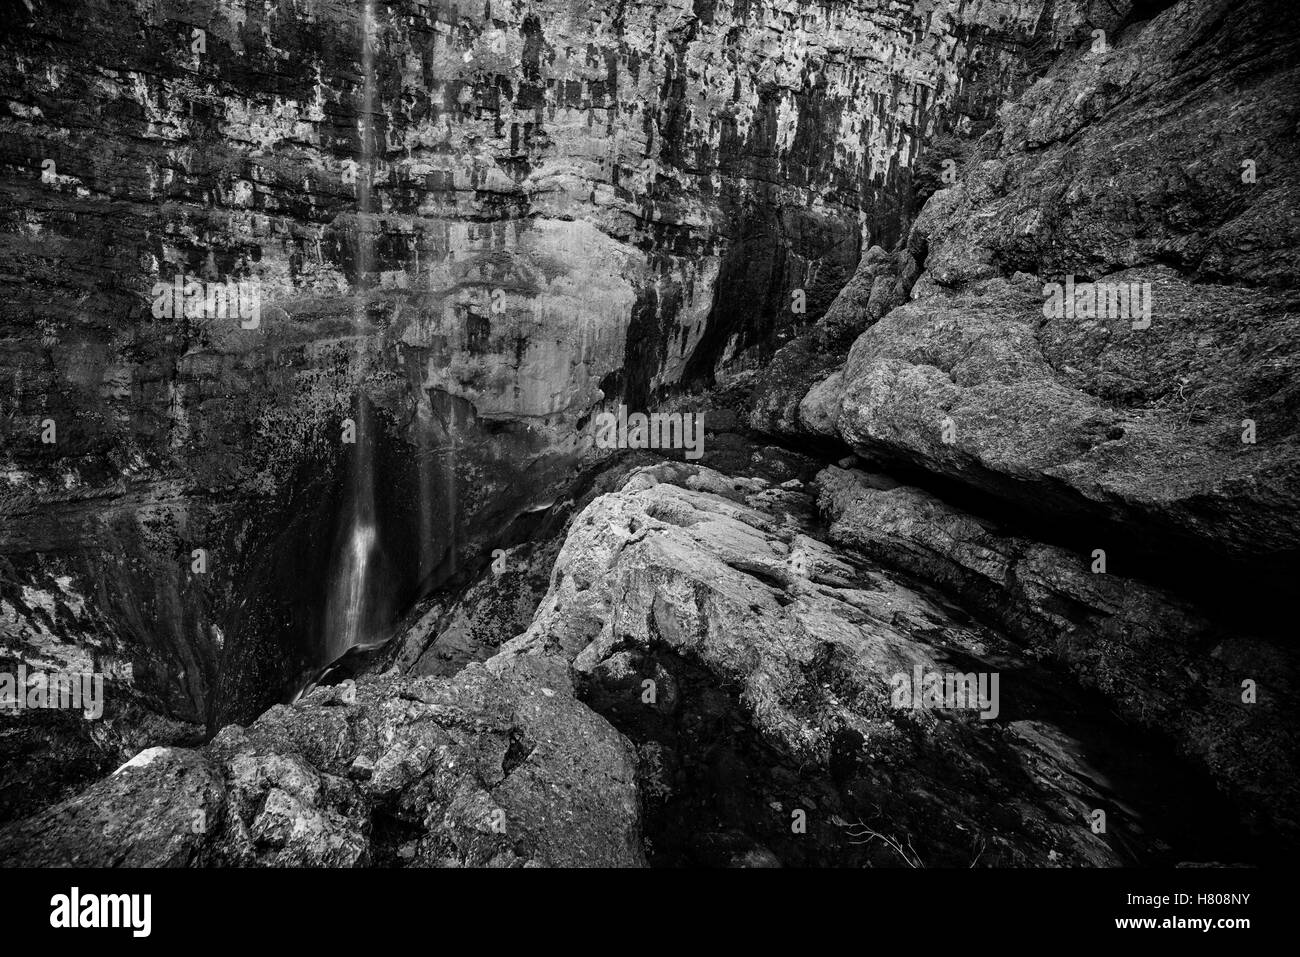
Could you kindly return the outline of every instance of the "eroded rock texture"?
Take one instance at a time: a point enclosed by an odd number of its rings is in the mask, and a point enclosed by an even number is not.
[[[1291,156],[1297,145],[1297,37],[1272,31],[1281,6],[1182,3],[1123,32],[1101,53],[1086,46],[1063,60],[1003,112],[997,127],[968,150],[957,185],[934,194],[917,221],[908,248],[925,248],[924,269],[905,304],[876,321],[856,340],[842,369],[807,395],[798,409],[801,424],[820,435],[836,435],[862,454],[884,457],[985,491],[1055,520],[1084,519],[1161,537],[1171,549],[1196,548],[1207,560],[1294,565],[1297,555],[1296,349],[1297,183]],[[1067,279],[1148,285],[1150,315],[1044,314],[1044,286]],[[1243,183],[1249,160],[1258,178]]]
[[[1286,644],[1207,617],[1190,602],[1155,586],[1093,571],[1094,557],[1024,539],[947,505],[924,492],[875,476],[832,468],[818,475],[820,503],[830,521],[830,537],[948,590],[966,607],[995,623],[1035,657],[1063,665],[1089,687],[1099,689],[1128,719],[1172,738],[1180,751],[1204,767],[1246,806],[1257,830],[1282,832],[1295,840],[1297,803],[1295,758],[1300,729],[1281,699],[1270,694],[1251,704],[1243,701],[1242,682],[1246,677],[1267,688],[1287,688],[1297,677],[1296,655]]]
[[[576,519],[557,561],[551,587],[529,630],[507,645],[489,667],[537,656],[568,662],[584,700],[637,742],[650,843],[659,863],[957,865],[1105,865],[1192,851],[1174,821],[1149,818],[1160,801],[1137,768],[1144,761],[1162,762],[1158,745],[1135,740],[1088,713],[1082,699],[996,632],[978,624],[931,591],[823,541],[812,500],[797,481],[781,487],[689,466],[665,466],[635,472],[621,492],[599,498]],[[894,675],[923,671],[1000,672],[1000,713],[987,720],[970,711],[928,711],[893,706]],[[1103,838],[1079,823],[1100,806],[1123,819]],[[796,811],[810,821],[806,835],[791,828]],[[1110,794],[1126,795],[1117,809]]]
[[[1063,663],[1132,718],[1168,733],[1247,807],[1259,828],[1295,834],[1295,727],[1282,703],[1297,671],[1282,597],[1297,568],[1296,295],[1297,183],[1289,156],[1297,146],[1296,32],[1275,30],[1279,4],[1178,3],[1063,57],[1001,113],[993,130],[955,151],[959,181],[929,198],[905,244],[869,256],[812,333],[782,350],[757,388],[752,422],[762,429],[847,445],[872,464],[930,488],[930,493],[829,470],[820,479],[834,538],[937,583],[1038,655]],[[1052,286],[1068,281],[1145,290],[1150,310],[1104,315],[1079,298],[1068,311],[1045,308]],[[847,361],[837,365],[828,318],[843,314],[858,323]],[[1247,684],[1276,689],[1269,701],[1244,699]],[[823,375],[810,390],[798,386],[809,370]]]
[[[928,135],[984,122],[1018,79],[1031,40],[1053,48],[1087,34],[1089,5],[1030,2],[687,4],[362,3],[339,0],[122,4],[37,1],[13,5],[0,74],[0,238],[5,263],[0,349],[5,427],[1,552],[8,653],[24,660],[44,628],[40,607],[59,607],[58,640],[94,649],[150,706],[211,727],[252,716],[318,666],[326,583],[337,565],[349,456],[338,435],[364,394],[375,407],[374,466],[386,476],[377,505],[383,574],[394,581],[393,613],[480,560],[519,513],[555,495],[580,449],[593,406],[622,398],[636,404],[684,379],[708,378],[719,363],[745,364],[801,315],[816,318],[855,269],[863,236],[891,244],[909,202],[912,170]],[[175,277],[259,282],[262,314],[255,328],[213,317],[157,318],[152,285]],[[196,575],[190,555],[206,549],[211,567]],[[804,289],[807,313],[791,312],[792,289]]]
[[[0,853],[9,864],[107,866],[261,865],[268,866],[633,866],[642,862],[633,753],[619,733],[574,700],[565,675],[522,664],[490,674],[478,664],[453,679],[376,679],[318,690],[290,709],[277,705],[246,729],[228,726],[204,750],[150,748],[78,797],[0,832]]]
[[[0,859],[53,864],[1078,866],[1168,862],[1253,863],[1295,851],[1295,651],[1278,622],[1300,562],[1296,396],[1299,37],[1282,0],[768,2],[469,4],[326,0],[17,3],[0,76],[0,652],[4,664],[106,673],[112,711],[103,726],[19,716],[0,739],[7,771]],[[706,413],[708,454],[700,465],[591,448],[594,415],[619,404]],[[337,661],[322,651],[349,543],[368,541],[367,585],[385,583],[368,639]],[[262,295],[259,321],[154,314],[154,283],[176,277],[255,282]],[[916,671],[999,676],[997,714],[897,705],[893,684]],[[1051,311],[1050,288],[1133,290],[1112,315],[1083,298]],[[62,777],[43,796],[34,770],[54,755]]]
[[[700,466],[662,465],[634,471],[621,490],[598,497],[575,518],[532,626],[484,664],[471,664],[453,678],[370,678],[318,690],[290,708],[275,707],[248,729],[226,728],[204,751],[150,750],[85,794],[0,832],[0,851],[28,863],[640,864],[643,845],[652,863],[745,866],[828,864],[915,866],[1119,864],[1215,854],[1215,836],[1190,828],[1168,801],[1208,794],[1208,785],[1174,768],[1157,745],[1097,716],[1084,695],[1019,655],[1014,645],[929,590],[822,540],[813,501],[802,483],[730,478]],[[996,713],[898,708],[891,701],[892,676],[917,669],[1000,672]],[[1110,814],[1107,835],[1093,833],[1088,820],[1098,807]],[[147,824],[125,820],[125,808],[152,807]],[[510,825],[502,835],[489,826],[498,807]]]

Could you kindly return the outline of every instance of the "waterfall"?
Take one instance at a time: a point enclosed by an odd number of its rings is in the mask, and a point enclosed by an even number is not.
[[[365,284],[373,266],[374,252],[369,219],[372,206],[371,192],[375,160],[374,120],[375,98],[374,56],[377,39],[373,0],[365,0],[362,48],[363,85],[359,127],[362,158],[357,178],[356,287],[353,310],[354,351],[351,362],[352,379],[356,388],[356,410],[353,418],[355,443],[351,446],[346,509],[336,542],[328,589],[325,625],[325,649],[327,660],[333,660],[355,645],[366,644],[378,637],[377,630],[384,626],[384,583],[376,578],[381,556],[375,501],[374,474],[375,447],[370,409],[362,387],[365,375],[367,330]]]

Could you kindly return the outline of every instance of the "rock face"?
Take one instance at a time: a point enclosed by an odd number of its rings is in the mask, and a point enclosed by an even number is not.
[[[834,424],[843,387],[843,357],[858,335],[895,307],[905,302],[920,272],[919,259],[924,257],[924,243],[919,233],[913,232],[892,256],[879,246],[872,246],[864,256],[851,280],[843,287],[827,311],[810,329],[776,352],[769,363],[757,374],[753,401],[746,418],[749,425],[760,433],[797,434],[804,433],[838,439]],[[810,380],[819,382],[810,393],[807,387]]]
[[[153,747],[76,798],[0,832],[0,856],[14,866],[150,866],[634,866],[642,863],[633,753],[621,735],[573,699],[565,674],[524,661],[490,674],[480,665],[469,666],[455,680],[383,678],[319,689],[292,709],[277,705],[246,730],[230,725],[202,750]]]
[[[1103,50],[1081,47],[1004,110],[998,125],[963,157],[958,184],[934,194],[916,223],[909,247],[925,246],[924,271],[907,302],[862,332],[841,369],[806,396],[799,409],[800,424],[816,434],[837,437],[860,453],[934,474],[1016,504],[1048,521],[1095,522],[1099,537],[1126,528],[1173,551],[1265,569],[1296,565],[1300,541],[1296,410],[1297,352],[1296,284],[1298,182],[1287,157],[1297,148],[1297,37],[1266,28],[1282,10],[1277,4],[1250,3],[1226,17],[1227,4],[1188,1],[1111,37]],[[1095,282],[1147,296],[1127,309],[1096,310]],[[1075,301],[1053,308],[1051,286],[1075,288]]]
[[[1213,814],[1222,831],[1205,828],[1207,808],[1218,808],[1207,782],[1178,767],[1162,743],[1121,726],[1087,695],[1036,664],[999,630],[980,625],[936,593],[856,551],[826,544],[812,497],[801,482],[728,477],[701,466],[666,463],[633,471],[620,489],[595,498],[574,520],[532,625],[484,664],[470,663],[453,678],[373,677],[315,690],[296,705],[273,708],[249,728],[227,727],[202,751],[154,748],[76,798],[0,830],[0,854],[20,864],[148,864],[696,865],[1065,866],[1258,858],[1221,808]],[[1097,647],[1012,608],[1012,635],[1037,622],[1040,646],[1085,672]],[[922,675],[969,675],[976,697],[920,698]],[[844,510],[830,530],[836,539],[874,551],[877,541],[859,531],[860,512]],[[824,472],[822,495],[833,514],[856,481],[848,471]],[[1169,613],[1132,597],[1116,618]],[[1251,737],[1250,726],[1224,734],[1225,752]],[[1108,672],[1091,675],[1109,695],[1117,679]],[[1166,719],[1174,705],[1158,699],[1150,716]],[[1025,599],[1047,604],[1028,581]],[[1133,653],[1151,654],[1154,638]]]
[[[1021,538],[951,507],[924,492],[859,472],[830,468],[818,474],[819,504],[830,522],[829,537],[944,588],[967,608],[998,625],[1035,658],[1062,664],[1086,686],[1100,690],[1127,719],[1173,738],[1181,752],[1203,767],[1238,800],[1256,829],[1296,839],[1299,795],[1294,760],[1300,745],[1300,727],[1280,696],[1265,694],[1257,701],[1243,701],[1243,680],[1268,689],[1289,688],[1299,673],[1294,649],[1286,642],[1259,638],[1207,618],[1188,602],[1150,585],[1095,571],[1095,558]]]
[[[57,715],[0,716],[0,860],[21,864],[559,866],[1066,866],[1290,860],[1298,843],[1294,648],[1279,627],[1300,562],[1300,298],[1299,35],[1282,0],[847,0],[838,4],[629,2],[610,10],[557,0],[517,6],[337,0],[116,4],[28,0],[0,48],[0,667],[99,673],[110,679],[103,724]],[[707,414],[705,460],[593,449],[595,414],[619,404]],[[258,316],[159,311],[157,282],[255,287]],[[379,586],[384,600],[346,656],[325,652],[339,607]]]
[[[242,2],[106,4],[38,0],[14,6],[0,64],[0,373],[4,439],[0,462],[0,616],[9,623],[4,655],[21,662],[45,626],[28,591],[60,606],[59,640],[95,649],[147,706],[211,728],[250,719],[321,665],[325,584],[336,572],[354,452],[339,439],[347,420],[374,406],[367,456],[386,478],[376,506],[382,569],[398,610],[479,562],[518,515],[561,490],[598,404],[621,399],[644,405],[658,391],[752,361],[787,325],[819,316],[857,265],[862,238],[892,244],[923,142],[938,131],[985,122],[1019,78],[1032,41],[1054,47],[1087,34],[1092,4],[1010,0],[835,4],[633,3],[608,11],[556,0],[533,6],[279,0],[254,10]],[[157,316],[155,282],[256,283],[259,316]],[[806,313],[791,311],[793,289],[804,290]]]
[[[1296,433],[1298,182],[1286,157],[1297,148],[1297,32],[1268,28],[1283,12],[1278,4],[1189,2],[1170,5],[1062,58],[1000,113],[998,124],[980,139],[952,147],[957,183],[935,192],[894,254],[869,256],[812,334],[785,348],[772,367],[799,372],[758,376],[753,424],[763,430],[847,445],[886,480],[830,470],[818,477],[833,539],[937,584],[1038,656],[1061,663],[1132,719],[1168,733],[1234,797],[1260,830],[1296,835],[1295,724],[1280,705],[1297,674],[1296,655],[1281,630],[1287,584],[1300,566],[1300,433]],[[839,314],[859,333],[843,363],[823,346],[826,318]],[[913,280],[882,287],[895,307],[881,314],[865,295],[880,270]],[[821,370],[815,386],[800,391],[798,378]],[[1254,697],[1245,686],[1275,688],[1276,697]],[[900,477],[929,491],[898,487]]]
[[[564,540],[565,529],[574,516],[594,498],[618,486],[633,468],[657,460],[644,452],[634,452],[618,461],[596,465],[594,475],[573,485],[574,497],[553,501],[545,508],[517,519],[516,546],[494,550],[491,563],[476,578],[456,594],[420,605],[410,614],[387,647],[357,663],[356,673],[378,673],[393,668],[404,674],[450,676],[460,671],[470,661],[483,661],[493,656],[504,642],[527,628],[541,599],[546,593],[555,559]]]
[[[0,744],[0,824],[29,816],[46,807],[72,797],[146,748],[163,744],[171,746],[196,745],[204,739],[203,727],[167,718],[139,702],[121,688],[106,685],[103,717],[88,721],[80,711],[35,710],[5,715]]]
[[[744,862],[911,865],[1108,864],[1166,856],[1178,842],[1149,816],[1155,802],[1135,763],[1170,764],[1157,747],[1089,719],[1064,685],[1025,658],[1001,634],[972,622],[936,595],[820,539],[809,493],[682,464],[636,471],[621,491],[596,500],[576,519],[557,560],[551,588],[529,630],[505,646],[489,668],[539,656],[570,666],[583,699],[637,742],[651,860],[656,863],[733,864]],[[917,671],[999,674],[1001,710],[989,720],[959,709],[931,710],[895,706],[896,677]],[[1126,821],[1099,837],[1086,824],[1093,810],[1103,807]],[[1116,809],[1101,781],[1126,797]]]

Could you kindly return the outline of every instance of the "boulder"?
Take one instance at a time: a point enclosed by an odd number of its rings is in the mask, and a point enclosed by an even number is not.
[[[160,748],[148,749],[77,797],[0,830],[0,856],[11,864],[30,866],[171,866],[175,865],[300,866],[637,866],[643,864],[634,752],[620,734],[574,699],[565,674],[524,661],[491,673],[474,663],[453,679],[379,677],[317,689],[292,707],[275,706],[247,728],[227,726],[204,749]]]

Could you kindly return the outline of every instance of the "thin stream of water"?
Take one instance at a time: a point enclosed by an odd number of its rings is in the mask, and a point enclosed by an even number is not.
[[[358,390],[354,420],[355,443],[351,448],[351,467],[345,531],[336,548],[329,589],[325,627],[326,660],[337,658],[351,647],[371,641],[374,629],[380,625],[375,576],[380,546],[375,504],[374,473],[374,447],[369,406],[361,390],[366,361],[366,299],[363,290],[373,266],[374,251],[369,219],[372,208],[372,186],[375,156],[374,135],[376,26],[373,0],[367,0],[364,7],[362,56],[363,78],[362,103],[359,120],[362,161],[358,176],[356,292],[353,319],[355,348],[352,360],[352,377]]]

